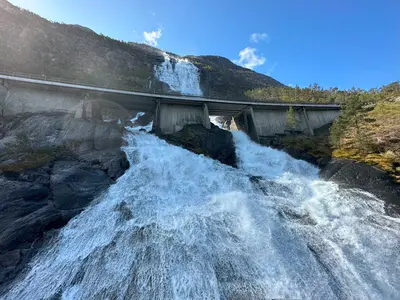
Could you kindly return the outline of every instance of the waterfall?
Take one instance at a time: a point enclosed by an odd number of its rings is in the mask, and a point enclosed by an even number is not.
[[[319,180],[317,169],[306,162],[293,159],[285,153],[255,144],[242,132],[233,132],[239,164],[237,169],[169,144],[150,134],[133,130],[126,135],[127,144],[124,148],[131,165],[130,169],[102,196],[83,212],[70,221],[46,249],[36,256],[27,272],[2,299],[10,300],[33,299],[139,299],[271,299],[276,298],[301,299],[398,299],[400,283],[399,249],[400,220],[384,215],[384,202],[371,195],[355,189],[341,189],[336,184]]]
[[[202,92],[200,86],[199,71],[196,66],[187,59],[180,58],[172,59],[169,55],[165,53],[164,56],[164,62],[159,66],[155,66],[155,74],[157,79],[168,84],[171,90],[179,92],[183,94],[197,96],[202,96]]]
[[[221,117],[217,116],[209,116],[210,120],[211,123],[217,126],[222,129],[223,128],[223,124],[221,123],[219,119]]]

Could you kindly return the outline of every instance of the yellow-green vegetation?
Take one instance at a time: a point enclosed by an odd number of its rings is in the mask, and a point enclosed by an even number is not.
[[[399,84],[398,81],[387,86],[382,87],[378,89],[371,89],[367,91],[360,89],[353,88],[349,90],[340,90],[336,87],[329,88],[325,89],[317,84],[314,84],[304,88],[300,88],[299,86],[294,87],[280,86],[268,86],[268,87],[250,90],[245,92],[245,96],[253,100],[273,102],[285,102],[294,103],[298,102],[303,103],[343,103],[347,101],[347,99],[355,94],[367,97],[372,101],[375,101],[381,98],[384,94],[388,97],[388,94],[393,92],[391,87]]]
[[[213,69],[212,66],[208,65],[205,65],[203,68],[208,71],[211,71]]]
[[[332,155],[336,157],[350,158],[370,164],[377,165],[388,172],[393,175],[396,181],[400,182],[400,101],[388,100],[381,100],[372,107],[367,105],[363,106],[351,116],[347,122],[343,122],[345,115],[337,120],[331,129],[331,133],[335,148]]]
[[[292,130],[294,130],[296,126],[297,123],[295,113],[292,106],[290,106],[287,112],[287,119],[286,123],[288,128]]]
[[[334,149],[332,155],[335,157],[350,158],[369,164],[378,166],[390,173],[394,177],[396,181],[400,182],[400,173],[398,169],[400,163],[400,83],[396,82],[382,88],[370,98],[368,92],[352,94],[346,101],[342,103],[342,115],[336,120],[331,128],[331,139]]]
[[[329,155],[336,157],[354,159],[369,164],[378,166],[390,173],[400,184],[400,82],[394,82],[376,89],[366,90],[357,89],[343,90],[336,88],[325,89],[316,84],[305,88],[295,87],[269,87],[247,91],[246,96],[254,100],[263,101],[275,101],[311,103],[340,103],[342,107],[342,114],[332,125],[329,138],[307,137],[285,137],[282,142],[284,147],[306,151],[310,154],[317,157]]]
[[[38,150],[24,156],[24,157],[19,160],[9,164],[0,165],[0,171],[7,172],[20,172],[26,169],[37,168],[44,166],[47,163],[55,159],[57,157],[50,151]]]
[[[194,57],[191,57],[191,62],[195,64],[196,66],[205,69],[203,70],[212,71],[213,69],[213,67],[211,65],[207,64],[195,59]]]

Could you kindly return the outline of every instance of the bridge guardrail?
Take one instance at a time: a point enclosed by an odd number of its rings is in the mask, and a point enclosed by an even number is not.
[[[51,77],[44,75],[30,74],[19,72],[13,72],[5,70],[0,70],[0,74],[8,76],[16,77],[20,77],[28,79],[32,79],[45,81],[59,83],[70,84],[86,86],[92,87],[107,88],[117,89],[121,89],[122,88],[116,86],[102,85],[85,82],[83,82],[76,80],[70,80],[62,78],[52,77]]]
[[[70,80],[62,78],[55,77],[51,77],[44,75],[30,74],[19,72],[9,71],[4,69],[0,71],[0,75],[25,78],[30,79],[40,80],[49,82],[69,84],[79,85],[91,87],[119,90],[135,92],[141,92],[149,94],[158,94],[154,91],[148,90],[149,89],[144,90],[134,89],[121,88],[121,86],[111,85],[105,84],[107,85],[93,84],[95,83],[84,82],[77,80]],[[197,98],[204,98],[201,96],[190,95],[190,97]],[[168,95],[174,95],[173,93]],[[215,99],[219,99],[217,96]],[[177,94],[177,96],[179,95],[181,94]]]
[[[85,82],[83,82],[76,80],[70,80],[62,78],[51,77],[44,75],[30,74],[19,72],[9,71],[4,69],[0,71],[0,75],[25,78],[28,79],[40,80],[50,82],[68,84],[78,85],[97,88],[102,88],[133,92],[138,92],[156,95],[158,95],[155,91],[147,90],[140,90],[128,89],[115,86],[111,85],[102,85]],[[327,106],[340,106],[340,104],[334,103],[320,103],[286,102],[279,101],[271,99],[269,103],[283,103],[288,105],[292,104],[298,106],[304,105]],[[229,100],[233,102],[247,102],[260,103],[264,103],[267,101],[259,100],[250,100],[246,99],[238,100],[223,98],[216,97],[212,98],[207,99],[224,100]],[[200,98],[198,99],[206,98],[203,96],[196,96],[190,95],[190,98]],[[176,95],[177,96],[185,96],[183,95]],[[173,93],[167,95],[174,95]]]

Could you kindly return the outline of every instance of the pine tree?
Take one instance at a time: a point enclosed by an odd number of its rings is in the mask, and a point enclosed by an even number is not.
[[[288,128],[293,131],[296,128],[297,122],[294,110],[292,106],[290,106],[287,112],[287,119],[286,124],[287,128]]]

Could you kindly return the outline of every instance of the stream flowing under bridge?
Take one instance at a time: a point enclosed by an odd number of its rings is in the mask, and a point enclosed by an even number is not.
[[[183,95],[157,94],[116,89],[73,82],[59,81],[29,75],[0,73],[0,87],[3,91],[0,100],[0,107],[5,114],[12,114],[20,112],[59,111],[74,113],[75,117],[100,118],[105,114],[118,118],[139,111],[154,114],[153,129],[169,134],[178,131],[185,125],[200,123],[210,129],[210,121],[209,116],[222,116],[229,117],[238,129],[247,132],[252,139],[257,141],[261,138],[285,133],[287,126],[287,111],[289,107],[293,107],[297,121],[296,130],[310,135],[314,135],[314,130],[330,124],[340,113],[340,105],[334,104],[265,102],[240,101],[223,99],[213,99]]]

